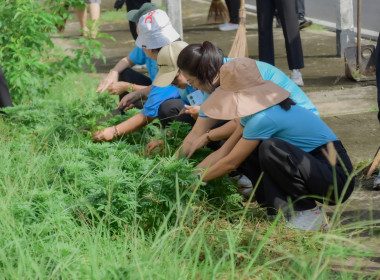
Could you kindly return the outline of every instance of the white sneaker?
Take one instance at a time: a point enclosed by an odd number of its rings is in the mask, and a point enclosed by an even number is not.
[[[295,211],[295,215],[290,218],[288,223],[285,225],[288,227],[297,229],[301,231],[316,231],[321,229],[323,230],[327,230],[328,228],[328,222],[327,217],[323,210],[319,207],[317,207],[317,208],[313,210]]]
[[[237,30],[239,25],[237,24],[232,24],[228,23],[227,25],[220,27],[219,28],[220,31],[228,31]]]
[[[251,180],[246,176],[244,175],[242,175],[237,182],[237,183],[240,187],[249,188],[249,187],[251,188],[253,187],[252,184]]]
[[[228,23],[230,22],[226,22],[224,23],[219,25],[219,28],[222,28],[230,24]]]
[[[375,179],[373,185],[373,189],[376,190],[380,190],[380,171],[379,169],[379,173],[378,175]]]
[[[291,73],[290,79],[297,85],[301,87],[304,86],[304,81],[303,83],[302,75],[299,69],[293,69]]]

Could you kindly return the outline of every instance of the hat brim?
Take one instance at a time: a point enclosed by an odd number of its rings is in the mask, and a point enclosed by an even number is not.
[[[220,87],[215,90],[211,95],[201,106],[202,112],[207,116],[213,119],[230,120],[251,115],[278,104],[290,96],[290,93],[271,81],[265,81],[262,84],[235,92],[225,90]]]
[[[158,72],[153,82],[153,85],[159,87],[164,87],[168,86],[172,83],[175,78],[177,73],[178,73],[178,69],[175,70],[170,72],[164,73],[162,73]]]
[[[127,13],[127,19],[130,21],[137,23],[139,20],[140,16],[139,16],[140,14],[138,9],[134,9],[136,10],[132,10],[128,12]]]

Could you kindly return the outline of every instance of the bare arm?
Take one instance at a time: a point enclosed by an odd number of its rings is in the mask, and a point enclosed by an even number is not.
[[[218,121],[213,119],[200,117],[196,120],[195,124],[190,132],[185,138],[183,142],[183,144],[180,148],[176,153],[177,159],[180,154],[186,156],[186,157],[190,157],[192,156],[191,151],[191,147],[198,137],[199,137],[203,134],[209,129],[215,125]]]
[[[206,182],[227,174],[235,169],[256,149],[260,142],[260,140],[246,140],[241,138],[243,127],[238,127],[234,133],[220,149],[210,155],[203,161],[197,166],[204,169],[208,168],[205,175],[203,179]]]
[[[116,64],[114,68],[112,68],[106,78],[102,80],[102,81],[97,88],[96,91],[102,93],[109,88],[109,87],[112,83],[116,83],[118,82],[119,74],[127,68],[129,68],[135,65],[130,59],[128,55],[122,59]]]
[[[154,118],[145,116],[141,113],[139,113],[125,121],[113,127],[108,127],[101,131],[94,132],[93,137],[94,141],[98,142],[101,141],[108,141],[112,140],[115,136],[120,136],[134,132],[139,130],[154,120]]]
[[[235,130],[238,125],[239,127],[239,119],[235,119],[237,120],[232,120],[219,127],[213,129],[205,132],[205,133],[198,137],[194,140],[192,145],[189,149],[189,154],[190,156],[197,150],[206,145],[211,141],[218,141],[223,140],[228,138],[232,135]]]

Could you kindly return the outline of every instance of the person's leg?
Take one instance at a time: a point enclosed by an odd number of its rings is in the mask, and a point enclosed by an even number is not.
[[[7,85],[7,81],[6,81],[4,73],[0,64],[0,108],[3,107],[13,107],[13,105],[10,94],[9,89]]]
[[[335,204],[337,198],[343,196],[342,203],[346,200],[353,191],[354,181],[351,181],[347,190],[344,190],[347,179],[344,169],[338,161],[335,167],[336,173],[336,189],[332,188],[334,184],[334,178],[332,168],[327,159],[322,152],[322,149],[327,147],[320,147],[309,153],[306,152],[282,140],[273,138],[263,141],[259,148],[259,159],[260,165],[265,175],[270,177],[272,181],[280,191],[277,191],[275,196],[271,195],[267,192],[267,187],[265,177],[263,179],[266,201],[276,209],[290,208],[288,201],[290,198],[294,210],[301,211],[314,208],[316,205],[315,201],[322,201],[326,200],[329,204]],[[352,165],[343,146],[339,142],[333,142],[338,154],[344,163],[348,172],[352,172]]]
[[[305,4],[304,0],[297,0],[296,10],[299,18],[305,16]]]
[[[274,0],[257,0],[257,19],[258,23],[259,43],[259,60],[270,64],[275,65],[274,53],[273,30],[273,19],[275,8],[274,4]]]
[[[224,24],[219,25],[219,30],[224,31],[228,31],[235,30],[239,27],[238,26],[240,20],[239,17],[240,1],[236,0],[227,0],[225,1],[228,9],[230,20],[230,21]]]
[[[90,34],[91,38],[96,38],[98,30],[98,21],[100,17],[100,1],[90,1],[92,2],[88,4],[91,23],[91,29]]]
[[[152,84],[152,82],[150,78],[146,76],[139,72],[132,70],[134,69],[127,68],[119,74],[119,81],[122,81],[131,83],[139,85],[143,85],[148,86]],[[135,106],[140,109],[144,106],[143,105],[142,102],[138,102]],[[119,99],[121,102],[121,99],[129,92],[122,93],[124,94],[119,95]]]
[[[89,30],[86,24],[87,20],[87,10],[86,6],[82,7],[77,7],[76,6],[75,11],[78,21],[80,24],[82,32],[82,36],[87,36],[87,34],[86,32],[90,31]]]
[[[287,55],[288,65],[290,70],[296,69],[300,69],[304,68],[303,52],[301,40],[298,23],[298,17],[296,13],[296,4],[295,0],[275,0],[281,21],[285,40],[285,44]]]
[[[169,99],[165,101],[159,106],[158,113],[158,117],[163,128],[164,128],[169,124],[174,121],[176,121],[179,116],[179,112],[183,109],[184,105],[182,100],[181,98],[177,98],[175,99]],[[178,120],[184,120],[186,123],[187,118],[184,116]],[[187,115],[188,114],[184,114],[182,115]]]

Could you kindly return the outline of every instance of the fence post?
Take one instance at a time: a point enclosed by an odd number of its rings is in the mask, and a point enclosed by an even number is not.
[[[180,35],[180,36],[183,40],[183,32],[182,17],[181,0],[165,0],[167,13],[170,19],[173,26]]]
[[[337,12],[336,35],[337,56],[341,57],[344,55],[344,51],[346,47],[354,45],[355,43],[354,23],[353,18],[353,4],[352,0],[336,0],[337,6]]]

